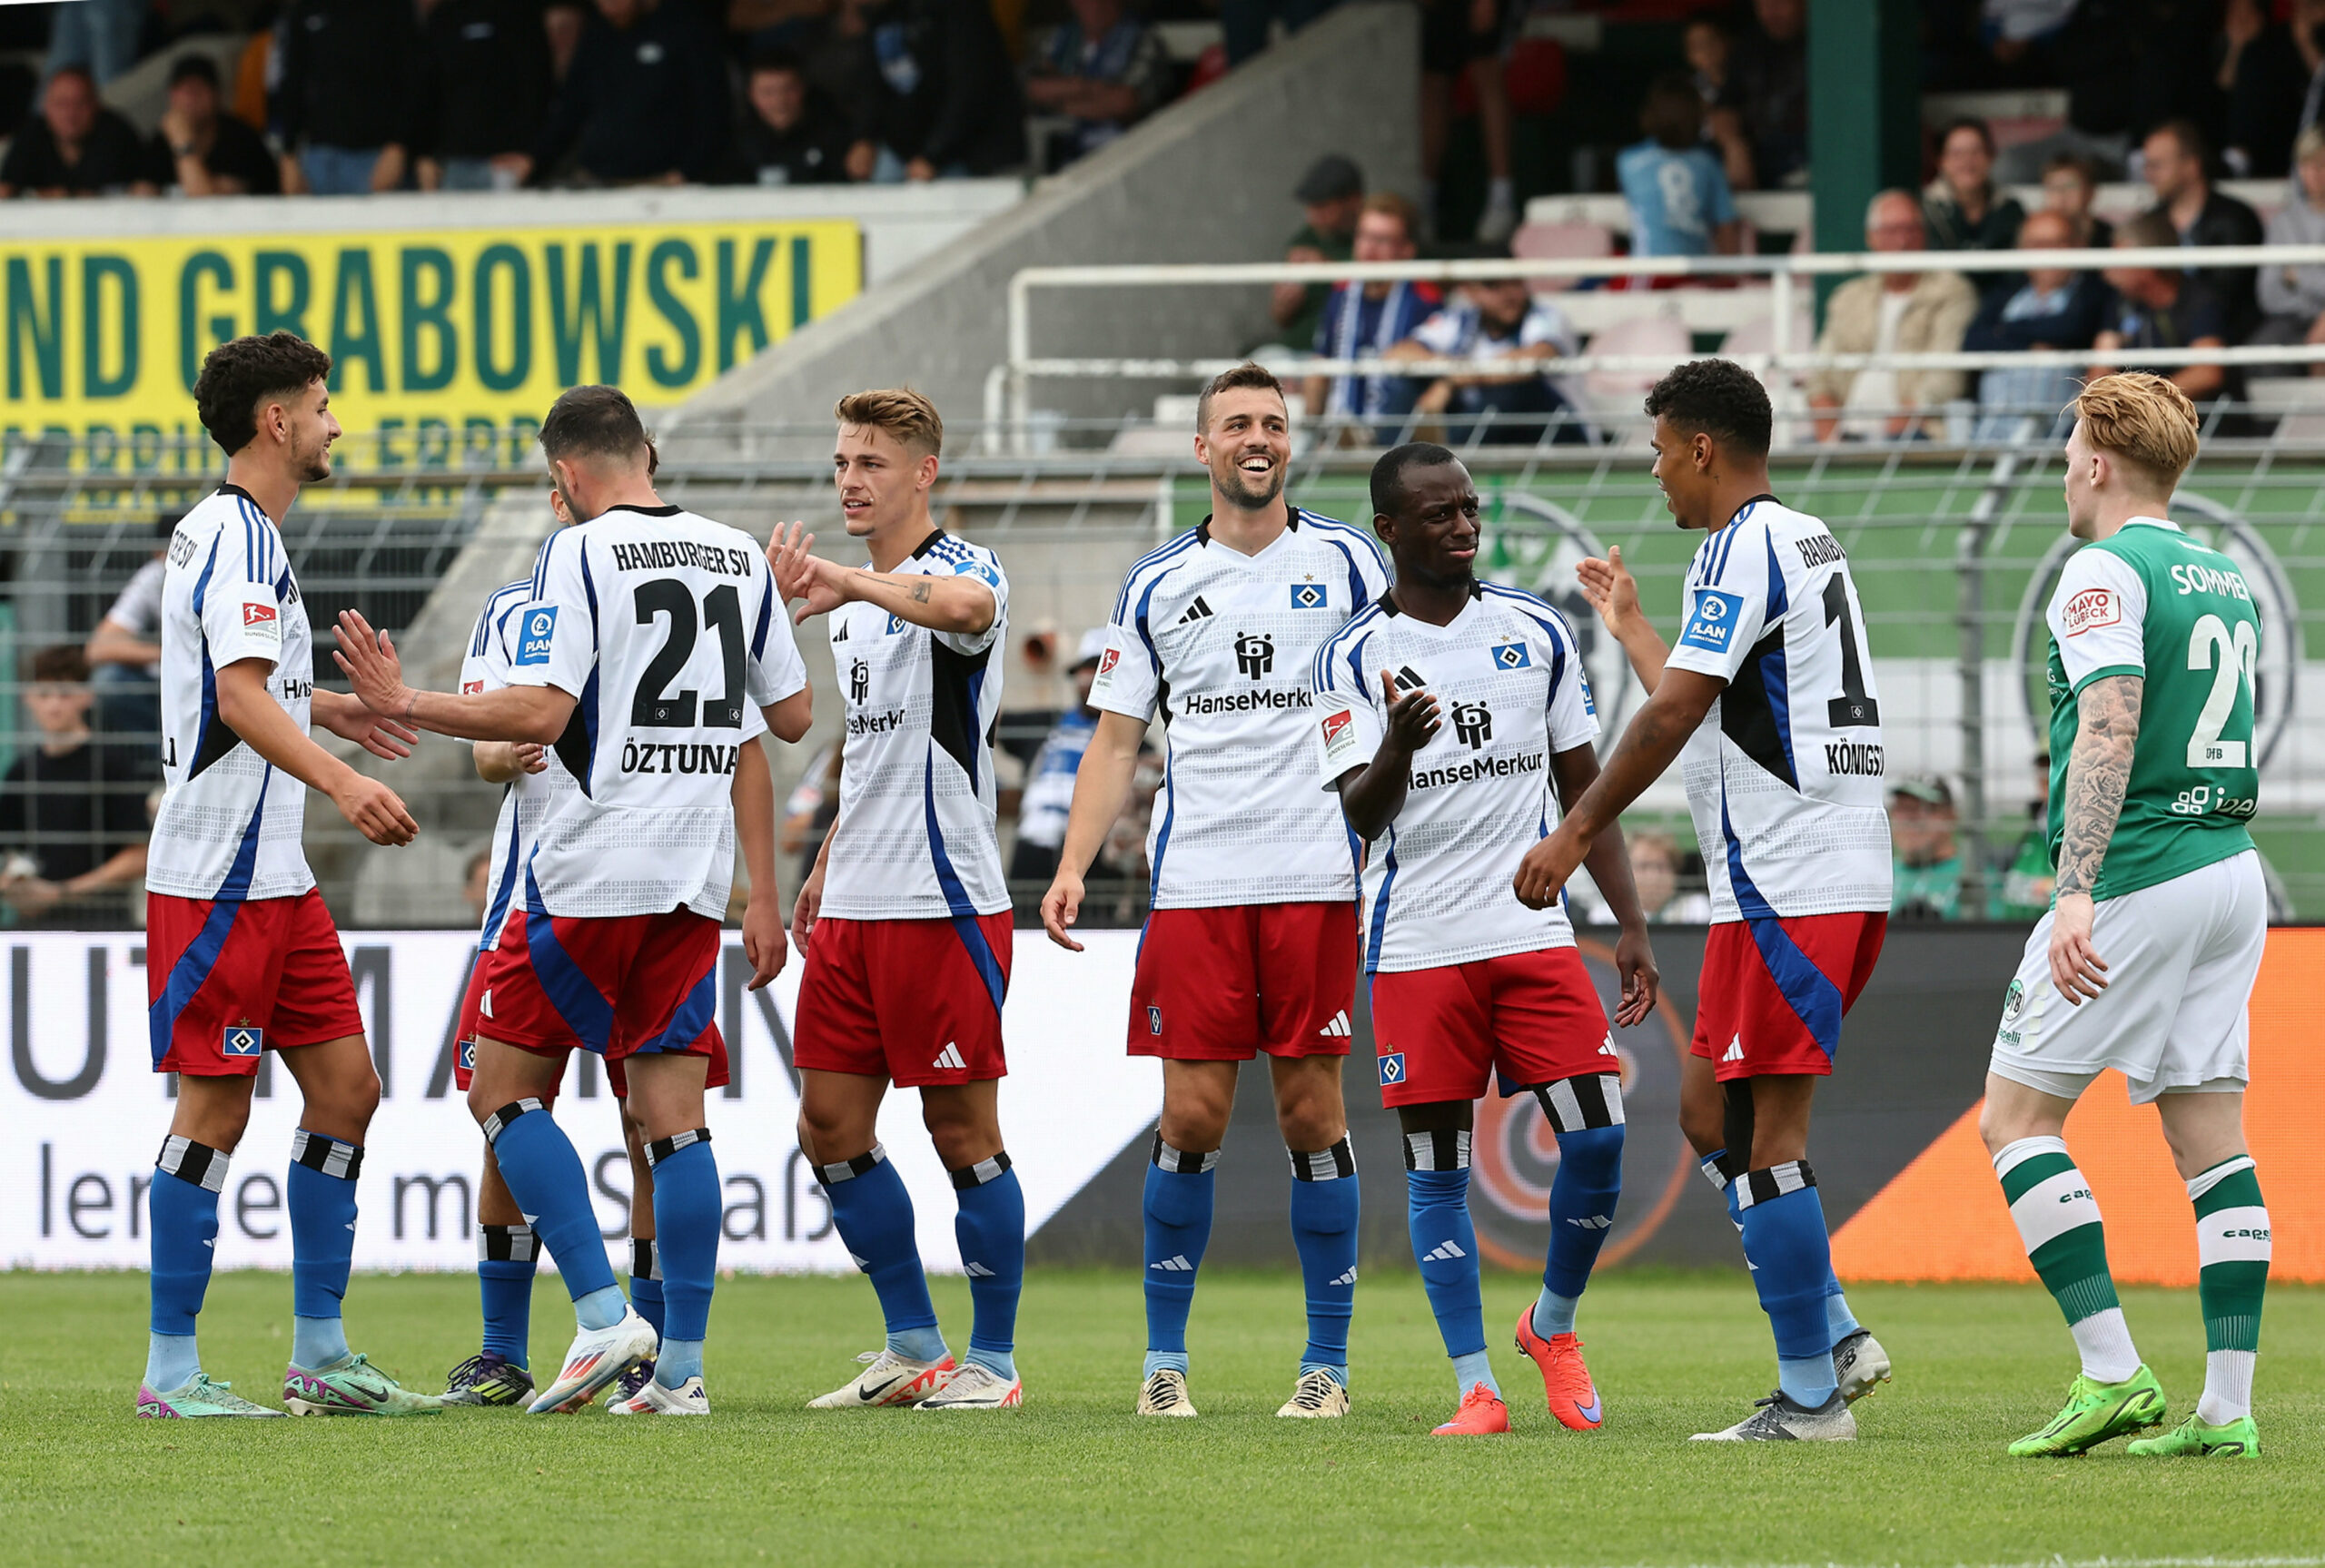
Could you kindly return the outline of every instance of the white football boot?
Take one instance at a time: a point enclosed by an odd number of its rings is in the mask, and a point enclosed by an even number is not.
[[[855,1409],[914,1405],[945,1386],[957,1373],[956,1362],[949,1355],[935,1362],[915,1361],[884,1349],[857,1356],[866,1368],[845,1386],[809,1402],[808,1409]]]
[[[920,1400],[916,1408],[923,1411],[1014,1409],[1022,1405],[1023,1379],[1005,1380],[978,1363],[964,1363],[944,1386]]]
[[[1280,1418],[1337,1418],[1347,1415],[1351,1404],[1346,1385],[1318,1368],[1302,1375],[1297,1382],[1291,1397],[1276,1413]]]
[[[576,1411],[593,1402],[598,1394],[640,1361],[656,1356],[660,1342],[655,1329],[632,1307],[615,1324],[602,1330],[579,1330],[568,1352],[558,1377],[528,1407],[530,1414]]]

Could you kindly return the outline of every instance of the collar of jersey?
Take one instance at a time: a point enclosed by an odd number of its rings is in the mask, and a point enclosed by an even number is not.
[[[1213,514],[1206,514],[1194,530],[1200,545],[1205,547],[1212,542],[1210,527]],[[1301,508],[1286,499],[1288,518],[1286,533],[1296,532],[1301,518]]]
[[[257,503],[254,497],[243,488],[231,482],[223,482],[218,488],[217,493],[239,498],[256,507]]]
[[[672,517],[681,515],[685,508],[669,503],[652,508],[630,503],[618,503],[605,508],[600,517],[616,510],[628,511],[648,517]]]
[[[2176,533],[2184,532],[2177,524],[2167,518],[2142,516],[2127,519],[2123,527],[2144,526],[2157,528]]]
[[[1385,591],[1374,603],[1388,615],[1400,616],[1405,613],[1393,602],[1393,587]],[[1482,580],[1472,577],[1468,598],[1474,603],[1484,597]],[[1434,626],[1433,623],[1416,620],[1415,625]],[[1434,627],[1440,630],[1448,629],[1452,623],[1448,623],[1446,627]],[[1457,612],[1456,621],[1460,618]]]
[[[1774,494],[1761,493],[1751,498],[1740,505],[1724,526],[1731,525],[1743,518],[1754,507],[1762,502],[1782,506],[1781,501]]]
[[[916,559],[924,557],[937,543],[947,537],[945,529],[937,526],[910,554],[909,558]]]

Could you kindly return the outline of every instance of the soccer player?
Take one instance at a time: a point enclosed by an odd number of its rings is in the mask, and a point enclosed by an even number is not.
[[[1648,393],[1657,480],[1679,527],[1707,532],[1687,575],[1681,637],[1669,650],[1645,619],[1618,557],[1583,565],[1584,587],[1650,694],[1600,774],[1521,868],[1515,887],[1522,902],[1545,906],[1619,813],[1685,753],[1684,775],[1715,904],[1682,1101],[1683,1128],[1730,1202],[1777,1346],[1779,1389],[1749,1417],[1706,1440],[1855,1439],[1851,1402],[1889,1375],[1888,1356],[1851,1316],[1831,1269],[1829,1240],[1806,1150],[1815,1084],[1832,1071],[1843,1017],[1870,977],[1885,930],[1892,885],[1879,707],[1859,604],[1845,553],[1821,520],[1782,506],[1768,491],[1769,400],[1758,380],[1733,361],[1708,359],[1677,367]]]
[[[2005,997],[1991,1059],[1981,1129],[2031,1263],[2064,1313],[2083,1363],[2063,1410],[2044,1427],[2008,1445],[2013,1456],[2065,1456],[2163,1420],[2165,1394],[2135,1349],[2109,1272],[2100,1208],[2063,1139],[2068,1112],[2103,1068],[2122,1072],[2133,1104],[2153,1104],[2194,1209],[2208,1368],[2195,1411],[2172,1431],[2129,1445],[2138,1455],[2257,1456],[2261,1446],[2249,1406],[2271,1246],[2270,1219],[2242,1132],[2250,999],[2266,944],[2267,900],[2258,855],[2247,828],[2258,801],[2252,685],[2262,631],[2248,585],[2231,559],[2186,536],[2168,518],[2172,491],[2198,450],[2198,418],[2187,396],[2165,378],[2129,372],[2094,379],[2075,400],[2064,488],[2069,532],[2086,545],[2068,558],[2048,609],[2051,716],[2050,848],[2057,876],[2054,905],[2036,924]]]
[[[805,958],[794,1032],[794,1060],[801,1077],[800,1139],[850,1256],[872,1281],[885,1320],[886,1342],[855,1379],[810,1403],[818,1409],[915,1406],[938,1412],[1017,1408],[1024,1394],[1013,1351],[1024,1257],[1024,1202],[999,1128],[998,1080],[1006,1072],[1002,1017],[1012,959],[1010,905],[997,842],[992,737],[1000,705],[1009,587],[995,555],[938,528],[928,506],[942,459],[943,422],[930,399],[908,389],[857,391],[837,401],[834,474],[848,536],[865,542],[869,567],[844,567],[807,553],[814,538],[794,525],[770,552],[786,597],[805,599],[797,618],[824,614],[846,703],[839,811],[794,907],[793,935]],[[876,1115],[889,1085],[919,1090],[924,1123],[956,1190],[955,1234],[974,1306],[971,1331],[960,1363],[950,1356],[926,1288],[909,1193],[876,1136]]]
[[[577,786],[542,821],[524,868],[523,894],[478,968],[480,1023],[469,1101],[518,1207],[556,1260],[576,1307],[578,1335],[558,1376],[528,1407],[534,1413],[577,1409],[649,1355],[656,1373],[638,1394],[658,1415],[707,1415],[701,1365],[724,1206],[703,1112],[720,938],[737,840],[751,880],[742,933],[757,989],[773,979],[786,957],[774,869],[774,790],[759,734],[796,740],[808,726],[812,696],[768,570],[749,536],[662,502],[653,487],[654,449],[632,404],[617,388],[583,385],[559,397],[538,437],[573,525],[549,536],[515,624],[509,686],[475,693],[418,692],[404,685],[392,645],[351,611],[341,616],[337,658],[367,705],[425,729],[470,739],[552,744]],[[654,1210],[668,1318],[661,1336],[625,1301],[607,1261],[579,1158],[545,1108],[576,1045],[621,1065],[654,1171]]]
[[[1390,450],[1371,471],[1374,526],[1395,562],[1396,585],[1347,622],[1317,653],[1312,672],[1326,787],[1336,788],[1349,826],[1376,848],[1365,869],[1365,952],[1381,1093],[1405,1135],[1410,1242],[1455,1374],[1459,1409],[1437,1435],[1505,1433],[1509,1417],[1486,1353],[1476,1238],[1467,1206],[1474,1106],[1498,1071],[1502,1093],[1534,1092],[1553,1128],[1560,1155],[1549,1198],[1551,1235],[1541,1297],[1517,1319],[1517,1345],[1541,1370],[1550,1413],[1571,1430],[1596,1430],[1604,1415],[1574,1330],[1576,1309],[1618,1202],[1624,1124],[1619,1060],[1561,902],[1529,910],[1509,891],[1522,861],[1541,839],[1557,797],[1575,799],[1596,779],[1598,724],[1578,645],[1564,616],[1532,595],[1477,579],[1480,500],[1467,468],[1444,447],[1419,442]],[[1616,1021],[1636,1025],[1652,1009],[1657,979],[1619,827],[1609,823],[1588,852],[1588,867],[1622,927],[1616,955],[1624,990]]]
[[[329,355],[286,331],[224,342],[207,355],[193,390],[201,422],[228,456],[227,481],[179,521],[166,554],[161,626],[164,792],[147,865],[150,1028],[154,1070],[179,1074],[177,1098],[151,1189],[151,1337],[135,1412],[144,1417],[277,1416],[203,1373],[194,1332],[210,1277],[227,1167],[244,1130],[262,1051],[276,1050],[303,1097],[285,1189],[293,1247],[293,1329],[283,1397],[292,1414],[403,1415],[437,1411],[440,1399],[406,1391],[348,1347],[341,1315],[351,1264],[364,1136],[381,1092],[340,939],[302,853],[306,789],[322,792],[373,843],[410,843],[417,827],[395,793],[334,757],[310,738],[310,720],[388,760],[408,755],[411,731],[313,683],[311,627],[280,528],[303,485],[327,479],[340,427],[328,408]]]
[[[1323,641],[1387,589],[1387,567],[1368,535],[1292,505],[1284,495],[1291,431],[1281,387],[1263,367],[1247,363],[1215,377],[1199,398],[1194,453],[1210,471],[1212,511],[1203,523],[1133,564],[1118,597],[1091,699],[1102,715],[1078,774],[1058,872],[1041,905],[1050,939],[1072,950],[1085,873],[1126,801],[1148,725],[1160,707],[1168,725],[1168,762],[1148,845],[1153,885],[1130,1000],[1129,1052],[1162,1058],[1164,1101],[1143,1196],[1148,1346],[1137,1412],[1191,1417],[1185,1327],[1212,1219],[1214,1169],[1224,1138],[1240,1063],[1265,1051],[1291,1169],[1291,1223],[1304,1279],[1309,1333],[1285,1417],[1341,1417],[1349,1408],[1347,1347],[1357,1273],[1359,1187],[1340,1080],[1350,1042],[1357,949],[1357,843],[1331,797],[1316,788],[1311,664]]]

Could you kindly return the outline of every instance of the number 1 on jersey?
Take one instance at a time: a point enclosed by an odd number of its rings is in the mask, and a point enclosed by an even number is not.
[[[1851,615],[1846,585],[1842,573],[1836,570],[1828,577],[1822,597],[1825,626],[1838,627],[1841,648],[1841,695],[1828,700],[1828,725],[1834,729],[1875,725],[1880,723],[1877,702],[1867,693],[1855,617]]]
[[[702,723],[708,727],[739,729],[742,725],[746,646],[738,591],[731,583],[717,587],[705,596],[699,622],[692,593],[679,578],[661,578],[639,584],[634,594],[638,624],[648,626],[659,616],[669,616],[668,636],[647,666],[633,698],[631,724],[639,728],[692,728],[696,724],[699,696],[693,689],[671,693],[668,689],[691,658],[703,620],[718,633],[722,652],[725,685],[723,696],[702,705]]]

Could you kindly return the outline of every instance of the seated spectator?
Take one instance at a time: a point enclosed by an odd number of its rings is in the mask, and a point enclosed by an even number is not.
[[[2025,212],[2015,199],[1998,192],[1991,177],[1995,155],[1991,130],[1984,120],[1964,116],[1947,124],[1938,139],[1938,173],[1923,192],[1923,209],[1929,249],[1939,251],[1994,251],[2013,248]],[[2000,272],[1969,274],[1983,297],[2005,285],[2011,275]]]
[[[2090,349],[2104,321],[2110,301],[2106,285],[2092,271],[2043,268],[2019,274],[2003,274],[2005,284],[1985,295],[1961,346],[1971,352]],[[2075,366],[2048,365],[1991,369],[1980,373],[1979,395],[1982,415],[1975,439],[1981,441],[2014,439],[2051,429],[2079,382]],[[2064,215],[2045,209],[2028,216],[2019,232],[2019,247],[2032,250],[2073,248],[2072,229]]]
[[[1410,337],[1442,303],[1441,292],[1431,283],[1402,281],[1335,285],[1320,321],[1312,346],[1317,354],[1338,360],[1380,358]],[[1374,439],[1390,441],[1420,390],[1416,382],[1403,375],[1307,377],[1304,390],[1309,414],[1341,422],[1360,419],[1369,421]],[[1410,261],[1416,253],[1420,215],[1411,203],[1394,192],[1374,192],[1361,202],[1352,246],[1352,260],[1360,262]]]
[[[1705,891],[1682,892],[1679,885],[1684,856],[1677,840],[1667,833],[1649,831],[1628,835],[1628,857],[1640,907],[1651,923],[1709,924],[1712,915],[1710,900]]]
[[[472,192],[516,189],[531,173],[531,153],[547,111],[551,86],[549,42],[538,8],[520,0],[435,0],[424,7],[420,54],[424,85],[418,182],[421,189]]]
[[[93,697],[81,647],[63,645],[43,649],[33,657],[24,700],[40,736],[37,745],[23,750],[0,784],[0,847],[8,857],[0,871],[0,894],[22,923],[58,927],[114,928],[129,923],[129,889],[143,875],[147,855],[146,784],[133,774],[120,748],[93,738],[87,721]]]
[[[2231,174],[2238,178],[2275,177],[2287,174],[2291,144],[2300,127],[2303,102],[2314,67],[2295,42],[2293,26],[2271,19],[2265,0],[2228,0],[2222,9],[2220,62],[2214,79],[2222,94],[2222,160]]]
[[[1639,114],[1646,139],[1620,152],[1615,169],[1631,214],[1631,252],[1637,255],[1740,254],[1745,232],[1726,176],[1717,157],[1702,144],[1702,102],[1687,78],[1676,72],[1658,77],[1649,87]]]
[[[1312,164],[1292,194],[1302,209],[1303,225],[1288,242],[1286,261],[1309,263],[1350,260],[1356,222],[1364,200],[1364,178],[1359,166],[1345,156],[1326,153]],[[1279,331],[1276,340],[1306,350],[1313,342],[1331,288],[1327,283],[1276,283],[1271,298],[1271,315]]]
[[[101,734],[133,745],[132,756],[142,776],[158,777],[160,635],[166,550],[183,512],[169,512],[157,519],[153,556],[140,567],[103,616],[83,649],[95,692],[95,725]]]
[[[542,25],[549,54],[552,84],[562,87],[581,39],[593,17],[593,8],[588,0],[549,0],[542,12]]]
[[[713,181],[726,165],[729,124],[727,72],[716,42],[687,5],[661,0],[597,0],[597,12],[580,38],[534,154],[533,178],[591,185],[674,184]]]
[[[1806,0],[1753,0],[1756,28],[1738,38],[1730,54],[1729,75],[1720,107],[1733,113],[1751,164],[1747,171],[1729,165],[1730,181],[1739,189],[1772,189],[1805,182],[1807,153],[1807,72],[1806,54]]]
[[[2069,221],[2074,249],[2102,249],[2112,245],[2112,225],[2092,212],[2098,187],[2093,165],[2083,155],[2069,151],[2053,154],[2043,167],[2041,179],[2044,195],[2043,210],[2058,213]]]
[[[1071,148],[1057,166],[1088,153],[1117,137],[1163,103],[1171,87],[1169,54],[1161,35],[1124,11],[1123,0],[1072,0],[1072,18],[1053,31],[1047,49],[1034,65],[1024,88],[1027,100],[1036,109],[1067,116],[1074,122]]]
[[[53,74],[43,92],[39,111],[23,122],[0,164],[0,200],[24,194],[49,197],[85,196],[129,189],[140,177],[143,155],[136,131],[124,117],[100,104],[95,82],[85,68],[72,65]]]
[[[276,160],[257,131],[223,109],[217,69],[209,55],[193,52],[178,58],[170,71],[167,107],[145,148],[142,184],[163,192],[174,185],[187,197],[276,193],[280,187]]]
[[[1963,861],[1955,833],[1958,823],[1951,790],[1942,779],[1907,778],[1892,786],[1888,802],[1894,859],[1892,919],[1916,921],[1951,921],[1961,917],[1960,904]]]
[[[2135,351],[2142,349],[2201,349],[2224,346],[2231,339],[2226,306],[2197,273],[2145,267],[2107,268],[2104,280],[2116,291],[2116,305],[2093,343],[2092,378],[2122,370],[2150,369],[2175,383],[2199,406],[2215,398],[2241,399],[2242,379],[2233,368],[2218,365],[2141,366]],[[2168,216],[2159,208],[2127,222],[2117,232],[2116,248],[2169,248],[2179,242]]]
[[[884,182],[991,175],[1020,168],[1026,162],[1022,98],[1017,78],[990,8],[981,0],[887,0],[866,10],[866,32],[859,44],[871,68],[872,96],[863,123],[864,133],[849,153],[849,177]]]
[[[2325,344],[2325,265],[2271,265],[2259,270],[2256,292],[2264,317],[2248,341],[2264,345]],[[2295,146],[2295,176],[2286,202],[2269,221],[2265,241],[2271,245],[2314,245],[2325,243],[2325,126],[2312,125],[2300,133]],[[2255,375],[2298,374],[2299,366],[2253,366]],[[2325,362],[2310,366],[2310,374],[2325,373]]]
[[[807,84],[799,60],[787,51],[767,49],[754,54],[746,83],[747,111],[734,144],[730,179],[738,183],[767,185],[813,184],[845,181],[849,135],[837,112]]]
[[[1469,359],[1509,361],[1514,372],[1453,375],[1436,379],[1420,395],[1413,405],[1415,412],[1449,416],[1454,439],[1466,439],[1474,425],[1480,440],[1490,444],[1586,443],[1588,429],[1551,375],[1521,368],[1531,362],[1570,357],[1578,351],[1578,338],[1557,305],[1532,296],[1523,278],[1471,281],[1461,286],[1454,302],[1422,322],[1410,338],[1389,350],[1393,359]]]
[[[1816,349],[1825,354],[1876,354],[1955,351],[1977,307],[1977,295],[1967,281],[1955,271],[1866,273],[1841,284],[1831,296]],[[1819,370],[1809,375],[1807,386],[1818,440],[1829,441],[1841,435],[1878,441],[1920,435],[1923,416],[1964,394],[1964,376],[1954,370],[1896,370],[1878,367],[1856,370]],[[1870,251],[1896,253],[1924,250],[1924,222],[1920,201],[1910,192],[1894,189],[1876,195],[1867,208],[1866,243]]]
[[[2168,220],[2175,242],[2187,246],[2257,245],[2263,242],[2263,227],[2251,206],[2212,187],[2208,170],[2208,145],[2201,130],[2192,120],[2174,120],[2157,127],[2143,142],[2144,174],[2158,204],[2154,211]],[[2241,341],[2259,322],[2254,268],[2190,268],[2190,272],[2221,303],[2231,340]]]
[[[418,25],[410,0],[292,0],[279,26],[281,77],[272,95],[272,125],[282,147],[281,184],[288,194],[352,195],[399,189],[405,183],[415,132],[413,112],[422,87]]]

